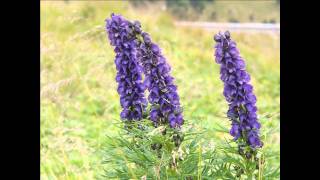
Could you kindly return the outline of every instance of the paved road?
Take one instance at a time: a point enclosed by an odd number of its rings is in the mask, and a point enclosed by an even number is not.
[[[195,28],[200,28],[211,31],[221,30],[222,31],[224,30],[241,31],[270,32],[275,32],[279,33],[280,31],[280,24],[260,23],[223,23],[203,22],[191,22],[183,21],[174,22],[176,26],[181,26]]]

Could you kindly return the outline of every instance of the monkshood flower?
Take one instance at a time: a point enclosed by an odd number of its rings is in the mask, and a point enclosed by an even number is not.
[[[220,77],[224,84],[224,89],[223,93],[229,105],[229,109],[227,114],[228,118],[232,120],[232,127],[230,133],[234,138],[234,140],[238,140],[244,142],[248,145],[254,150],[259,147],[262,147],[263,143],[260,141],[259,134],[260,124],[258,121],[257,116],[256,97],[253,93],[253,87],[249,84],[250,79],[250,75],[246,72],[245,67],[244,61],[240,55],[240,53],[236,46],[236,43],[230,39],[230,34],[227,30],[224,34],[220,32],[213,37],[216,42],[215,51],[215,61],[221,65],[220,73]]]
[[[147,105],[146,97],[145,99],[144,95],[145,87],[143,86],[142,75],[142,68],[139,64],[137,57],[137,51],[136,51],[138,43],[136,36],[139,32],[139,24],[130,22],[125,19],[120,15],[116,15],[112,13],[111,18],[106,20],[106,28],[111,45],[114,46],[114,50],[116,54],[115,61],[117,71],[116,80],[118,83],[118,88],[117,90],[120,96],[120,102],[123,109],[120,115],[123,120],[138,120],[142,119],[144,113]]]
[[[150,114],[150,118],[156,126],[162,124],[169,123],[171,128],[179,128],[183,124],[184,120],[183,121],[182,111],[180,107],[179,96],[177,93],[177,88],[174,84],[174,78],[170,74],[171,69],[165,58],[162,54],[159,46],[152,42],[149,34],[144,32],[141,33],[143,41],[139,47],[139,51],[138,55],[141,63],[142,63],[145,75],[145,84],[149,91],[148,101],[150,102],[151,106]]]

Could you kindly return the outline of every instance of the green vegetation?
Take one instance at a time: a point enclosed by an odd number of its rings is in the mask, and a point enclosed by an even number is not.
[[[159,44],[172,67],[172,70],[184,110],[184,116],[187,121],[207,130],[202,140],[211,141],[218,139],[230,139],[231,135],[215,130],[219,125],[227,129],[231,126],[225,114],[227,105],[222,94],[223,85],[219,78],[219,66],[214,62],[213,33],[205,31],[174,27],[172,16],[165,11],[155,11],[153,7],[137,10],[131,7],[128,2],[110,1],[80,2],[76,1],[64,2],[41,1],[41,179],[45,180],[66,179],[95,179],[104,173],[102,161],[105,155],[104,148],[108,143],[106,135],[111,136],[118,136],[118,129],[114,124],[119,123],[120,104],[118,95],[116,90],[114,56],[113,48],[109,44],[104,28],[105,18],[110,16],[111,12],[119,13],[128,19],[140,21],[144,30],[150,33],[154,41]],[[248,71],[251,75],[255,93],[258,99],[257,104],[263,133],[265,143],[264,150],[277,153],[280,149],[279,127],[280,119],[279,115],[280,93],[280,68],[279,35],[258,33],[231,33],[237,43],[246,62]],[[279,167],[279,156],[268,160],[269,165],[275,167]],[[258,12],[263,13],[256,9],[251,9]],[[217,8],[217,14],[221,15]]]
[[[157,2],[156,5],[154,0],[136,0],[130,2],[136,7],[146,8],[146,6],[157,6],[158,8],[163,10],[166,9],[177,19],[181,20],[185,20],[196,21],[194,20],[203,21],[230,22],[249,22],[272,23],[280,23],[280,6],[279,1],[274,0],[262,1],[250,1],[240,0],[229,2],[231,1],[215,0],[169,0]]]

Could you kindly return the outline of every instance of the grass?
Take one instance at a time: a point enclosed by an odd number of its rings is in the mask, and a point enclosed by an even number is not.
[[[172,17],[165,12],[154,12],[147,9],[138,11],[129,6],[128,2],[107,1],[83,2],[63,2],[41,1],[41,179],[45,180],[66,179],[96,179],[102,171],[103,166],[101,164],[106,134],[111,135],[117,131],[113,124],[119,122],[120,104],[118,95],[116,91],[114,56],[113,48],[109,44],[104,28],[104,19],[110,16],[111,12],[120,13],[128,19],[140,21],[144,30],[150,33],[154,41],[158,43],[172,68],[172,74],[175,78],[184,111],[185,120],[199,125],[208,129],[207,136],[211,139],[231,139],[229,135],[217,132],[213,129],[219,124],[229,129],[230,123],[225,117],[227,105],[222,94],[223,85],[219,78],[219,66],[214,62],[213,53],[213,33],[205,31],[174,27]],[[279,126],[280,120],[279,110],[280,98],[280,70],[279,35],[256,33],[230,33],[237,43],[242,55],[246,61],[248,71],[251,75],[255,93],[258,99],[257,104],[262,125],[262,135],[268,131],[273,131],[272,135],[265,138],[265,148],[278,152],[280,148]],[[270,161],[275,167],[279,165],[279,158]]]
[[[210,3],[205,7],[203,12],[198,19],[201,20],[206,20],[226,22],[252,22],[269,23],[273,22],[274,23],[280,23],[280,5],[274,0],[266,0],[254,1],[240,0],[232,1],[232,3],[229,1],[221,1],[217,0],[212,3]]]
[[[141,9],[149,8],[153,8],[157,11],[166,9],[168,11],[177,19],[191,21],[204,21],[227,22],[248,22],[271,23],[280,23],[280,3],[276,0],[261,0],[257,1],[239,0],[232,0],[232,2],[223,0],[205,1],[201,1],[197,3],[202,4],[202,11],[196,10],[195,6],[190,4],[188,0],[180,0],[180,3],[174,2],[169,0],[165,1],[151,1],[139,0],[137,1],[132,1],[132,4],[137,4],[137,7]],[[170,2],[172,3],[165,3]]]

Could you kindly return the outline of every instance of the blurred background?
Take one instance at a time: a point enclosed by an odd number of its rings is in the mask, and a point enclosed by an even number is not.
[[[176,19],[180,20],[203,21],[228,22],[249,22],[272,23],[280,23],[280,0],[263,0],[255,1],[237,0],[230,2],[231,1],[211,0],[165,0],[161,1],[155,0],[136,0],[129,3],[136,8],[157,7],[158,10],[166,11],[173,15]]]
[[[184,111],[184,116],[186,121],[208,129],[206,135],[208,140],[227,139],[232,138],[228,134],[216,132],[214,129],[218,124],[230,129],[230,123],[225,114],[228,107],[222,94],[223,88],[219,73],[219,65],[214,62],[214,47],[213,35],[222,29],[229,29],[232,37],[237,43],[242,56],[246,62],[246,67],[251,76],[254,91],[258,99],[257,103],[259,118],[262,124],[262,135],[271,134],[264,138],[265,144],[264,148],[274,152],[279,152],[280,146],[279,128],[280,122],[280,9],[279,1],[224,1],[206,0],[200,1],[192,0],[142,1],[129,1],[41,1],[41,144],[41,179],[45,180],[66,179],[98,179],[106,166],[102,165],[104,141],[106,134],[116,135],[118,131],[113,124],[119,122],[120,105],[115,79],[116,71],[114,63],[115,54],[107,38],[105,30],[105,19],[110,17],[111,12],[119,14],[130,20],[140,20],[143,30],[150,34],[154,42],[158,43],[172,68],[172,74],[175,78]],[[279,165],[279,158],[267,160],[275,167]]]

